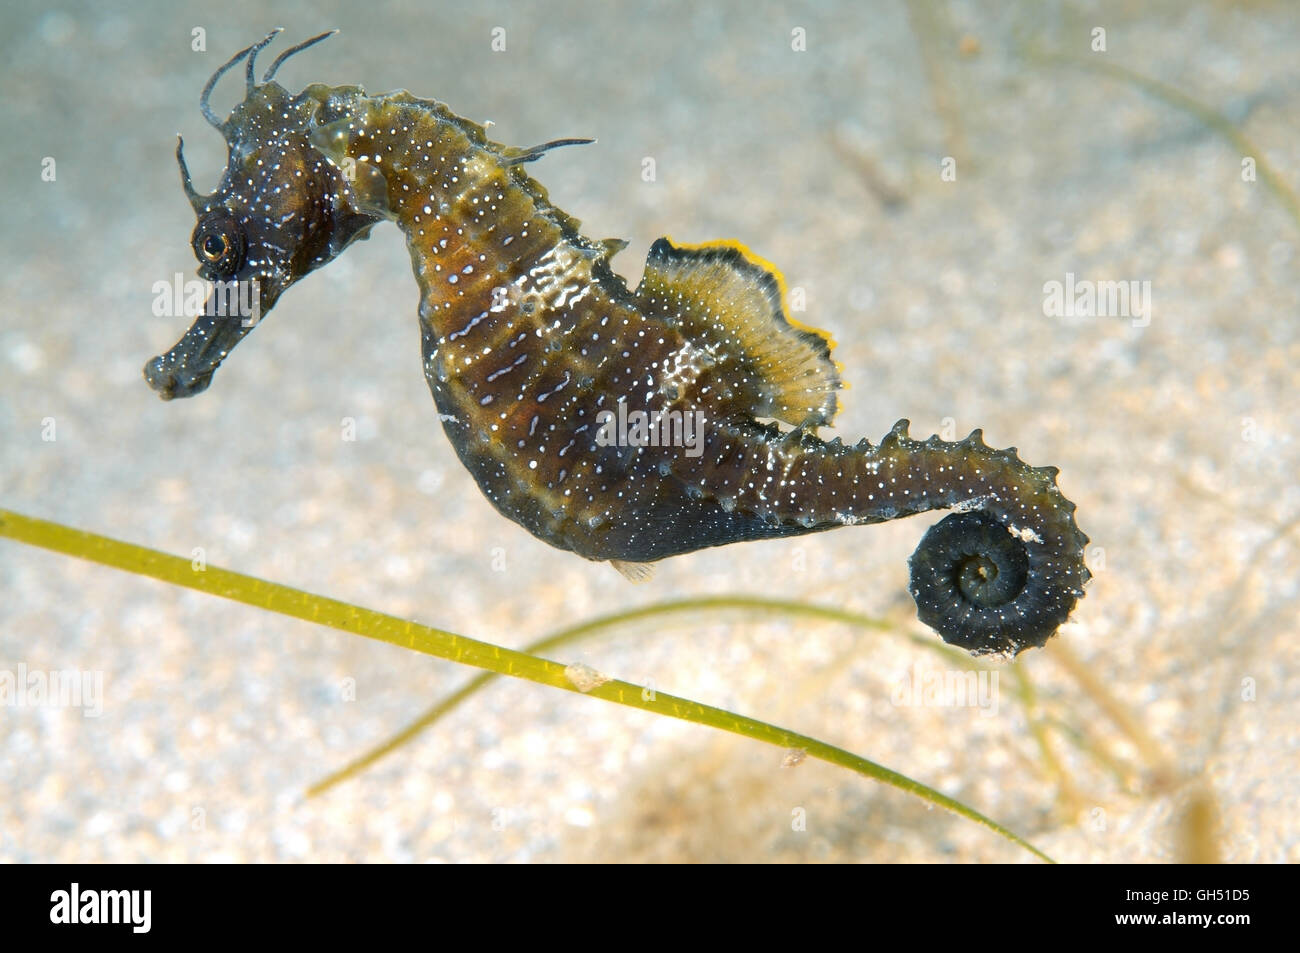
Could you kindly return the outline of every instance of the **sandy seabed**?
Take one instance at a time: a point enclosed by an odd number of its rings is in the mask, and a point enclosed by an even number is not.
[[[203,81],[232,52],[280,24],[289,43],[334,26],[343,34],[285,66],[284,85],[356,83],[441,99],[513,145],[592,135],[599,144],[548,154],[532,171],[590,236],[630,240],[614,264],[634,284],[651,241],[738,238],[778,265],[807,302],[801,320],[832,332],[849,389],[834,434],[877,440],[902,416],[916,434],[977,428],[1033,465],[1055,464],[1091,543],[1089,593],[1050,647],[1000,665],[996,708],[895,704],[901,682],[943,663],[899,635],[783,617],[708,613],[632,625],[567,650],[563,660],[778,723],[864,755],[966,801],[1063,861],[1300,861],[1300,640],[1296,639],[1300,575],[1299,220],[1247,159],[1300,189],[1299,14],[1291,3],[948,3],[909,15],[904,4],[683,4],[652,12],[490,2],[434,14],[405,5],[235,3],[218,19],[207,4],[156,3],[8,7],[1,16],[0,181],[0,506],[107,534],[514,647],[602,613],[707,593],[779,596],[859,611],[918,635],[905,562],[931,518],[718,549],[668,560],[647,585],[548,547],[496,514],[455,459],[421,376],[414,283],[399,232],[389,227],[295,288],[197,399],[161,403],[140,378],[143,363],[179,338],[186,320],[152,316],[153,284],[192,273],[191,216],[171,155],[180,130],[200,189],[217,181],[225,151],[196,108]],[[744,739],[524,683],[500,681],[361,777],[309,801],[302,791],[473,675],[455,665],[0,540],[0,669],[102,672],[103,713],[35,706],[0,708],[0,860],[1017,861],[1030,855],[986,830],[879,783]],[[1043,286],[1066,281],[1135,281],[1150,294],[1146,315],[1054,316]],[[1229,119],[1257,155],[1191,112],[1104,71],[1114,66],[1152,77]],[[1015,670],[1037,690],[1032,714],[1021,701]],[[238,92],[231,80],[213,102],[224,113]],[[190,49],[193,28],[208,27],[206,53]]]

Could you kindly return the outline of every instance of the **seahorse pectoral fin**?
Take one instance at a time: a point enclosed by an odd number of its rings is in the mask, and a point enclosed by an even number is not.
[[[644,277],[636,292],[642,308],[678,324],[689,339],[709,348],[714,355],[734,362],[730,378],[746,388],[737,394],[755,417],[772,417],[793,425],[821,426],[830,423],[838,408],[836,392],[841,386],[839,370],[829,354],[834,343],[827,335],[791,320],[784,306],[784,283],[776,269],[735,242],[720,242],[697,246],[676,246],[663,237],[650,248]]]
[[[376,166],[366,162],[357,162],[350,176],[346,164],[344,169],[357,211],[363,214],[388,218],[393,217],[388,202],[387,180]]]
[[[642,583],[650,581],[655,574],[656,568],[655,563],[643,563],[612,559],[609,564],[632,583]]]
[[[308,137],[311,145],[322,153],[341,171],[347,200],[356,212],[369,216],[390,219],[394,216],[389,204],[387,180],[378,165],[365,159],[352,157],[346,152],[354,121],[345,117],[331,122],[324,123],[312,131]]]

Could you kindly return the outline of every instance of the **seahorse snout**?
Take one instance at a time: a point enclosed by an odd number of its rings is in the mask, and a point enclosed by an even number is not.
[[[144,368],[144,376],[149,385],[164,400],[194,396],[207,389],[216,370],[229,354],[252,329],[256,322],[236,315],[219,314],[214,306],[214,300],[211,296],[204,310],[177,343],[165,353],[150,360]],[[269,311],[270,304],[262,312]]]
[[[210,370],[199,373],[188,372],[184,369],[169,365],[169,361],[167,355],[160,355],[149,361],[143,371],[147,383],[163,400],[190,397],[202,392],[208,388],[214,372]]]

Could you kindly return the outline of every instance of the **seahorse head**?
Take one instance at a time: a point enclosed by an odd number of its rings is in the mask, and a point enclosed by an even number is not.
[[[154,358],[143,369],[147,382],[164,399],[192,396],[206,389],[217,367],[235,345],[272,309],[287,287],[329,261],[381,219],[362,210],[348,175],[310,142],[324,110],[334,109],[351,90],[312,86],[296,96],[272,80],[278,68],[289,56],[333,34],[323,34],[285,51],[269,68],[260,85],[254,80],[255,55],[278,34],[278,30],[236,55],[211,77],[200,98],[201,111],[225,139],[229,157],[218,188],[204,196],[195,189],[184,159],[182,141],[176,151],[184,191],[198,217],[191,240],[200,276],[213,284],[204,309],[181,340],[167,353]],[[245,99],[222,121],[209,106],[210,93],[223,74],[244,59],[247,63]]]

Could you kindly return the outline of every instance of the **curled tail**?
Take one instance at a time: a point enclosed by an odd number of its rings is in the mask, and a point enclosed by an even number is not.
[[[960,498],[960,488],[971,484],[978,488],[952,513],[927,530],[910,560],[910,591],[916,603],[920,620],[940,633],[945,640],[976,653],[1003,652],[1015,654],[1030,646],[1041,647],[1068,618],[1091,575],[1083,560],[1089,538],[1078,529],[1074,518],[1075,504],[1063,496],[1056,485],[1056,467],[1030,468],[1018,458],[1015,448],[998,451],[985,446],[977,429],[962,443],[946,444],[934,437],[920,445],[922,454],[964,452],[955,492],[949,482],[947,492]],[[906,440],[906,421],[901,421],[902,436]]]
[[[1083,559],[1088,539],[1075,525],[1074,506],[1056,487],[1056,467],[1027,467],[1013,449],[999,450],[986,446],[978,429],[963,441],[912,440],[902,419],[878,445],[827,443],[800,428],[788,433],[747,420],[716,424],[705,453],[690,466],[678,466],[678,475],[698,492],[715,497],[724,508],[748,511],[797,533],[889,520],[938,509],[955,510],[926,533],[911,558],[911,590],[921,619],[949,642],[975,653],[1016,653],[1030,646],[1042,646],[1068,617],[1090,576]]]

